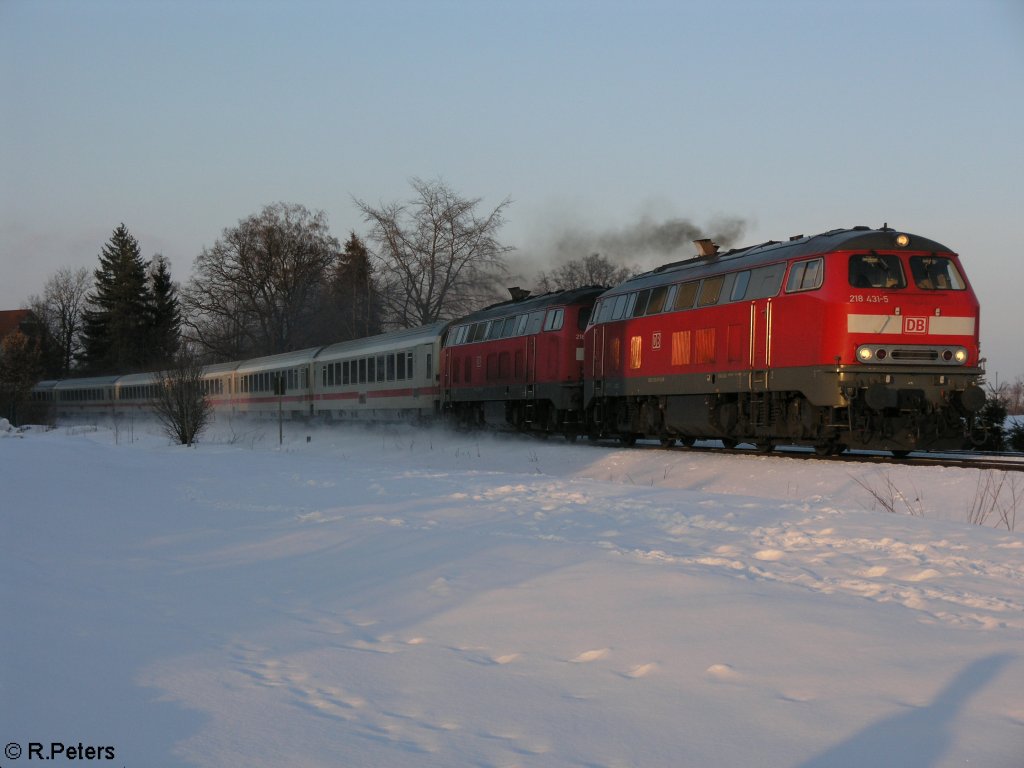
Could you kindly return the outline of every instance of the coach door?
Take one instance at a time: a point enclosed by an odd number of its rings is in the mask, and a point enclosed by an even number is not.
[[[751,391],[763,391],[768,388],[771,360],[772,298],[754,300],[750,304],[749,376],[749,387]]]

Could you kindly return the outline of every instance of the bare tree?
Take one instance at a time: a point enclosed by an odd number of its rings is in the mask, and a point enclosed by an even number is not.
[[[543,292],[566,290],[590,286],[614,286],[626,280],[636,271],[629,267],[614,264],[607,258],[597,253],[584,258],[570,261],[548,272],[540,272],[537,277],[537,290]]]
[[[187,349],[179,352],[169,368],[157,374],[160,379],[152,405],[158,420],[169,438],[182,445],[191,445],[212,419],[212,407],[204,392],[201,366],[196,355]]]
[[[404,203],[397,202],[373,206],[359,199],[354,201],[371,227],[369,238],[377,247],[376,258],[388,323],[398,327],[413,327],[456,316],[494,299],[500,279],[508,272],[502,256],[512,249],[499,243],[497,234],[503,222],[503,211],[511,203],[507,198],[491,211],[481,214],[477,210],[481,200],[462,197],[440,180],[428,181],[415,178],[410,181],[416,197]]]
[[[87,296],[91,286],[90,271],[83,267],[78,269],[61,268],[48,279],[44,286],[42,295],[30,297],[29,306],[43,325],[54,348],[54,362],[47,374],[61,378],[67,377],[81,349],[81,335]]]
[[[187,316],[186,325],[196,340],[213,356],[228,359],[246,355],[265,355],[294,350],[311,344],[321,289],[339,252],[339,243],[329,232],[326,216],[322,211],[312,213],[302,205],[277,203],[225,230],[213,247],[204,249],[194,262],[194,276],[182,298]]]

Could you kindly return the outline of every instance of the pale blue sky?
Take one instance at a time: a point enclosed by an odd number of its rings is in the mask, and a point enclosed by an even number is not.
[[[502,239],[542,264],[554,235],[567,228],[615,231],[645,216],[688,218],[702,225],[723,214],[748,221],[742,244],[860,224],[890,225],[936,239],[960,252],[983,305],[982,340],[991,378],[1024,375],[1021,221],[1024,211],[1024,0],[625,2],[168,2],[0,0],[0,308],[17,307],[60,266],[94,266],[101,246],[121,221],[139,238],[145,257],[163,251],[179,281],[186,282],[195,256],[238,220],[277,200],[326,211],[335,235],[366,231],[350,198],[391,201],[408,197],[410,177],[441,177],[458,191],[492,206],[511,197]]]

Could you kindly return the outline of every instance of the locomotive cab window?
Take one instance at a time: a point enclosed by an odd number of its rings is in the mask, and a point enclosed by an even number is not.
[[[821,258],[794,263],[786,286],[786,293],[815,290],[821,287],[823,276],[823,262]]]
[[[849,286],[857,288],[896,289],[905,288],[907,284],[900,258],[895,255],[883,255],[871,253],[854,255],[849,258]]]
[[[909,261],[912,275],[917,288],[923,290],[963,290],[967,287],[955,264],[951,259],[943,257],[923,256],[912,256]]]

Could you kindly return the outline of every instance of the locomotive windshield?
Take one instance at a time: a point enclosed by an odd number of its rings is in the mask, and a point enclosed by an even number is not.
[[[916,287],[923,290],[962,290],[966,289],[966,284],[952,259],[944,257],[926,256],[912,256],[909,261],[912,275],[914,279]]]
[[[907,284],[900,258],[895,255],[866,254],[852,255],[849,261],[849,285],[858,288],[879,288],[898,289],[905,288]]]

